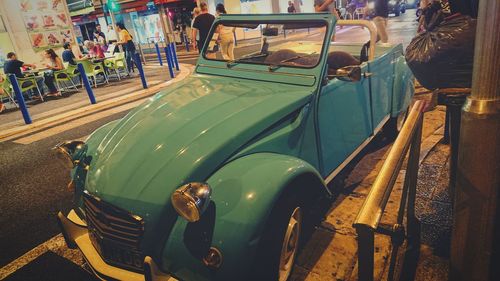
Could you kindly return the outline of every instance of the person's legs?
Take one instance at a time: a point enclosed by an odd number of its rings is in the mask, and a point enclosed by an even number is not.
[[[35,78],[37,85],[38,88],[40,92],[38,93],[43,96],[44,94],[44,78],[40,77],[36,77],[38,78]]]
[[[55,80],[54,76],[49,74],[50,75],[45,75],[45,84],[49,90],[49,94],[54,94],[58,92],[57,88],[55,84]]]
[[[133,64],[132,60],[132,56],[130,51],[128,50],[125,51],[125,56],[127,65],[127,69],[130,74],[132,71],[132,66],[133,68],[132,62]]]
[[[229,42],[231,42],[227,40],[226,36],[221,35],[220,48],[221,54],[224,60],[230,60],[228,52],[229,48]]]
[[[231,40],[228,45],[228,55],[230,60],[234,60],[234,47],[235,43],[234,40]]]
[[[373,19],[373,21],[374,23],[377,28],[377,32],[379,36],[382,43],[387,43],[388,41],[387,30],[386,32],[387,19],[382,17],[378,17],[378,16]]]

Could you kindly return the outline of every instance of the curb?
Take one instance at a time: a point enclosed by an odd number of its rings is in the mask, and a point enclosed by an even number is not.
[[[80,118],[101,111],[120,105],[146,98],[155,94],[160,90],[165,87],[183,80],[189,76],[194,69],[194,66],[184,64],[177,76],[173,79],[153,86],[147,89],[138,90],[128,94],[114,98],[109,99],[93,105],[89,105],[79,108],[34,122],[31,124],[13,128],[0,132],[0,141],[4,141],[16,138],[26,134],[26,132],[32,133],[42,129]]]

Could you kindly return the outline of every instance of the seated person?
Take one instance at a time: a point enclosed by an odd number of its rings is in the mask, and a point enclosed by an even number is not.
[[[75,58],[76,58],[74,54],[71,49],[71,46],[69,42],[65,42],[63,46],[64,50],[62,54],[62,58],[63,62],[66,62],[72,65],[76,65]]]
[[[4,64],[4,72],[6,75],[10,74],[14,74],[18,78],[23,78],[26,76],[22,72],[21,67],[36,68],[37,65],[24,63],[24,62],[17,59],[17,55],[13,52],[9,52],[7,55],[7,60]],[[44,96],[43,85],[44,79],[41,77],[35,77],[35,80],[38,86],[39,96],[30,95],[30,98],[35,99],[40,99],[40,96]],[[19,83],[21,87],[27,87],[26,83],[32,84],[32,81],[24,81]]]
[[[341,68],[347,66],[355,65],[359,65],[360,61],[358,60],[350,54],[346,52],[340,51],[334,51],[329,53],[327,58],[328,70],[328,74],[332,75],[336,74],[336,71]]]
[[[61,96],[61,94],[57,89],[56,85],[55,84],[55,80],[54,71],[63,70],[64,66],[62,61],[60,57],[55,53],[53,49],[49,49],[44,52],[45,57],[48,61],[49,62],[44,65],[49,69],[49,71],[44,73],[44,81],[48,88],[50,92],[46,95],[49,96]]]
[[[100,45],[91,41],[88,40],[83,43],[88,51],[89,56],[93,58],[104,58],[105,56],[103,51]]]

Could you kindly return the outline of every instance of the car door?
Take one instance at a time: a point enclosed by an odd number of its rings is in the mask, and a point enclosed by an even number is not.
[[[370,89],[372,97],[373,124],[375,130],[380,129],[387,119],[391,111],[392,94],[393,90],[394,73],[393,56],[392,52],[388,52],[373,60],[368,62],[368,69],[371,74],[371,89]]]
[[[352,81],[344,81],[337,78],[329,80],[327,84],[323,86],[320,92],[318,107],[318,123],[320,146],[320,156],[322,160],[322,175],[325,177],[329,175],[345,161],[373,132],[373,128],[371,119],[370,96],[370,78],[362,76],[361,80],[356,82]],[[367,63],[361,64],[362,73],[367,72],[368,68]]]

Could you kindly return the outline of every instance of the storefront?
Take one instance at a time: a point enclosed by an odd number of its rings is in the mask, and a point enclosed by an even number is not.
[[[4,18],[2,14],[0,12],[0,68],[3,68],[4,63],[6,59],[6,54],[11,51],[15,50],[6,25],[3,18]]]
[[[5,54],[12,51],[16,52],[21,60],[38,65],[40,65],[44,62],[43,51],[52,48],[59,54],[62,52],[62,45],[66,42],[75,43],[75,37],[67,6],[65,1],[55,0],[0,0],[0,51],[1,61],[5,60]]]

